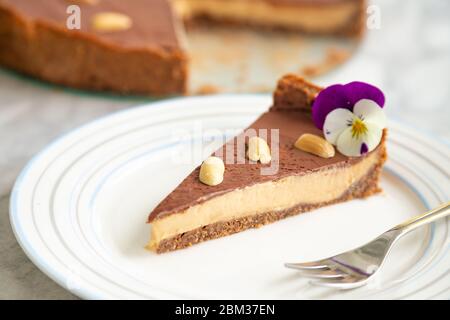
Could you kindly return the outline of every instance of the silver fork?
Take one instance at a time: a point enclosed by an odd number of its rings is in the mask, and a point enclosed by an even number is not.
[[[286,267],[298,270],[300,274],[306,277],[316,279],[312,284],[340,289],[352,289],[366,285],[381,268],[396,241],[411,231],[432,222],[450,215],[450,201],[430,211],[415,217],[391,229],[365,245],[353,250],[342,253],[332,257],[317,261],[304,263],[285,263]]]

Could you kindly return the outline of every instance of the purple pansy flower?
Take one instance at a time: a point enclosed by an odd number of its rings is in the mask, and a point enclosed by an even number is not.
[[[362,99],[366,99],[374,101],[383,109],[385,102],[385,97],[382,91],[375,86],[362,82],[355,82],[357,81],[343,85],[339,84],[330,86],[321,91],[314,101],[312,109],[313,121],[318,128],[322,130],[325,119],[328,114],[335,109],[340,108],[344,108],[352,111],[356,103]]]
[[[384,94],[377,88],[364,82],[353,82],[345,85],[334,85],[327,88],[320,92],[313,105],[312,114],[315,125],[323,131],[326,139],[337,147],[338,151],[347,156],[361,156],[373,150],[381,141],[383,129],[386,127],[386,118],[382,108],[385,102]]]

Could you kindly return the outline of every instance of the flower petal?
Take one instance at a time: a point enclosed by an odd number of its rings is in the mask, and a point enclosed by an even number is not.
[[[347,109],[342,108],[338,108],[330,112],[327,116],[324,123],[323,127],[324,135],[327,141],[332,144],[336,145],[338,138],[345,129],[349,128],[349,126],[353,121],[355,116],[352,112]]]
[[[350,127],[344,130],[338,137],[336,145],[339,152],[346,156],[353,157],[357,157],[362,155],[375,149],[379,144],[381,140],[382,136],[383,129],[376,125],[371,123],[365,123],[367,130],[365,134],[355,137],[352,134],[352,128]]]
[[[359,101],[363,99],[367,99],[375,101],[383,109],[385,102],[385,97],[382,91],[378,88],[374,86],[367,83],[355,81],[347,84],[345,86],[346,95],[353,106]]]
[[[326,88],[319,93],[315,100],[313,104],[312,110],[312,114],[313,120],[317,128],[322,130],[325,120],[326,116],[332,111],[338,108],[345,108],[352,111],[353,105],[347,97],[345,86],[337,84]]]
[[[375,101],[367,99],[362,99],[356,103],[353,112],[355,115],[364,121],[364,123],[371,123],[376,125],[383,129],[387,127],[387,119],[385,114],[383,110]]]

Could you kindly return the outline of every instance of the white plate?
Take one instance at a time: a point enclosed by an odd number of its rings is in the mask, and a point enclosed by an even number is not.
[[[388,262],[380,280],[371,286],[344,292],[312,287],[294,271],[283,268],[284,262],[313,260],[358,246],[405,219],[448,200],[450,188],[450,151],[449,147],[399,123],[390,122],[389,159],[382,177],[383,194],[369,198],[323,208],[308,214],[301,215],[258,229],[203,243],[188,249],[161,255],[157,255],[143,249],[149,237],[149,226],[145,224],[148,212],[187,175],[196,164],[176,164],[171,160],[186,149],[186,143],[212,129],[244,128],[269,106],[271,97],[259,95],[223,95],[175,99],[123,111],[91,123],[55,141],[32,160],[18,178],[13,191],[10,209],[11,220],[17,238],[24,250],[37,266],[58,283],[82,298],[281,298],[293,299],[314,298],[450,298],[449,221],[444,220],[412,233],[398,244]],[[192,137],[186,134],[186,141],[174,141],[173,131],[196,128]],[[205,148],[212,151],[217,145],[217,140]]]

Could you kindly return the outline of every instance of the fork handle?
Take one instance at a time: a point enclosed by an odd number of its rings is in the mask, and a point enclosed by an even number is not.
[[[393,228],[392,230],[400,230],[402,235],[406,234],[415,229],[432,222],[445,217],[450,214],[450,202],[448,202],[436,208],[421,215],[419,215]]]

